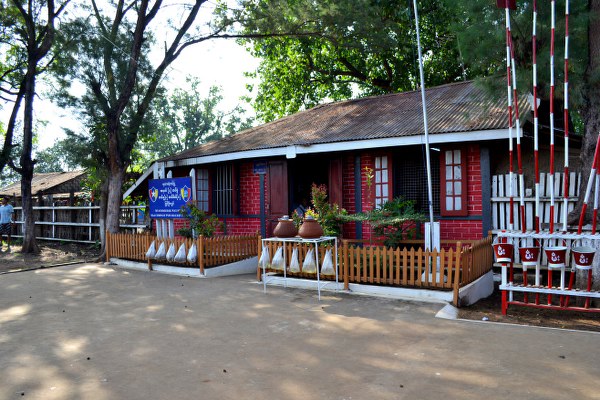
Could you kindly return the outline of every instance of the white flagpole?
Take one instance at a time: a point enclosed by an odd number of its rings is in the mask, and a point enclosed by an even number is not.
[[[421,46],[420,41],[419,20],[416,0],[413,0],[415,19],[417,41],[419,65],[421,87],[421,91],[423,115],[424,130],[426,154],[427,180],[428,190],[429,219],[430,219],[430,235],[429,239],[433,251],[433,239],[434,223],[432,195],[432,189],[431,166],[430,158],[429,137],[428,130],[427,113],[425,93],[425,84]]]

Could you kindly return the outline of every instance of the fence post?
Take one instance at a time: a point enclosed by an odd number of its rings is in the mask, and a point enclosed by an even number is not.
[[[198,260],[200,272],[201,275],[204,275],[204,268],[205,266],[204,261],[205,263],[204,256],[204,237],[205,236],[201,235],[198,238]]]
[[[262,239],[261,235],[258,235],[257,238],[257,260],[260,261],[262,254]],[[260,263],[259,261],[257,264],[257,281],[260,282],[262,281],[262,273]]]
[[[110,260],[110,234],[108,230],[106,230],[105,237],[105,248],[106,258],[106,262],[109,262]]]
[[[457,241],[456,251],[457,251],[454,264],[455,272],[453,290],[453,304],[455,307],[459,307],[459,300],[460,278],[460,274],[462,263],[462,243]]]
[[[348,263],[348,242],[347,240],[343,240],[342,261],[342,269],[344,278],[344,290],[347,291],[349,290],[349,284]]]

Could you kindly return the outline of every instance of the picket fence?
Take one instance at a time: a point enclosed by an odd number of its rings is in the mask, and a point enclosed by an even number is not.
[[[338,279],[344,282],[344,288],[348,289],[350,283],[368,284],[397,287],[422,288],[438,290],[452,290],[454,294],[454,304],[459,305],[458,293],[460,288],[474,281],[492,269],[493,264],[492,237],[487,238],[464,245],[460,242],[454,242],[454,246],[450,246],[440,250],[426,251],[422,247],[400,248],[394,249],[383,246],[364,246],[353,244],[348,240],[342,240],[342,245],[338,251]],[[289,271],[289,265],[286,265],[286,276],[293,277],[316,279],[316,273],[306,273],[302,271],[302,265],[308,251],[314,245],[302,243],[288,243],[283,246],[286,253],[285,260],[291,260],[293,250],[297,248],[300,268],[299,272]],[[282,244],[278,242],[265,242],[271,258]],[[323,260],[326,252],[333,245],[319,245],[319,260]],[[262,280],[262,269],[259,265],[257,269],[257,279]],[[325,280],[335,279],[331,276],[321,274],[318,279]],[[279,270],[267,267],[267,273],[283,273]]]
[[[492,192],[491,196],[492,214],[492,229],[497,230],[509,229],[510,211],[510,174],[504,175],[493,175],[492,180]],[[552,182],[549,174],[540,174],[540,223],[546,227],[550,222],[550,190]],[[554,173],[555,208],[554,219],[555,224],[563,224],[563,211],[564,173]],[[581,173],[569,172],[569,186],[567,200],[567,212],[573,211],[578,199],[581,182]],[[525,218],[526,230],[534,230],[535,208],[535,189],[525,188]],[[513,190],[514,230],[521,230],[521,221],[518,190],[518,175],[513,173],[512,186]]]
[[[208,238],[201,236],[196,239],[180,238],[168,239],[160,239],[153,235],[120,233],[114,234],[106,232],[106,261],[115,258],[146,262],[151,270],[153,262],[165,262],[167,261],[147,259],[146,254],[153,241],[156,248],[164,242],[167,250],[172,243],[177,251],[183,243],[188,252],[192,244],[196,244],[198,256],[196,263],[185,262],[181,263],[169,262],[180,266],[200,269],[200,273],[204,274],[204,269],[238,261],[257,256],[258,235],[239,235],[223,236]]]

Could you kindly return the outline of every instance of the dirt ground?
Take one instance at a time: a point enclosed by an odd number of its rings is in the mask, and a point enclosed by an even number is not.
[[[482,300],[471,306],[459,308],[459,318],[479,321],[484,320],[514,324],[552,327],[557,328],[595,331],[600,332],[600,313],[590,313],[539,309],[527,307],[511,306],[506,316],[501,315],[501,296],[497,287],[492,296]],[[7,250],[6,244],[3,245],[0,254],[0,274],[3,273],[36,268],[44,268],[71,263],[96,261],[100,254],[98,246],[84,244],[53,242],[39,242],[40,253],[36,255],[25,254],[21,253],[20,245],[14,244],[10,253]]]
[[[476,303],[468,307],[463,307],[459,309],[459,318],[473,320],[485,320],[513,324],[540,326],[567,329],[583,330],[600,332],[600,313],[567,311],[565,310],[543,309],[515,305],[509,306],[508,311],[506,316],[502,315],[501,310],[501,293],[498,289],[497,283],[494,292],[491,296]],[[523,300],[522,294],[515,294],[515,300],[519,301]],[[546,301],[546,297],[541,297],[540,302],[542,305]],[[533,297],[530,293],[530,302],[533,301]]]
[[[25,254],[21,252],[21,247],[19,243],[13,243],[9,253],[5,242],[3,243],[0,252],[0,273],[37,268],[43,268],[58,265],[77,262],[85,262],[96,261],[100,253],[98,246],[91,244],[63,243],[62,242],[38,242],[40,250],[39,254]]]

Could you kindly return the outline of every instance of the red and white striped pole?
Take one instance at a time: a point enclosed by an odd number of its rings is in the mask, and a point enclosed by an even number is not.
[[[554,65],[555,28],[555,0],[551,0],[551,33],[550,56],[550,112],[549,116],[550,122],[550,161],[549,182],[548,182],[550,190],[550,211],[549,232],[554,233],[555,204],[554,181],[554,94],[555,90]],[[548,268],[548,287],[552,288],[552,270]],[[552,301],[552,295],[548,294],[548,305],[551,305]]]
[[[506,28],[506,57],[507,79],[507,98],[508,104],[507,108],[508,116],[509,153],[509,203],[510,207],[509,216],[509,230],[514,230],[514,204],[513,181],[514,172],[513,163],[513,121],[512,117],[513,113],[512,107],[513,103],[512,96],[511,69],[511,34],[510,21],[509,0],[505,0]]]
[[[600,170],[597,170],[596,175],[595,190],[594,207],[593,211],[592,228],[592,234],[596,234],[597,229],[598,207],[600,198]]]
[[[563,213],[562,217],[563,221],[563,232],[567,232],[568,203],[569,187],[569,126],[568,75],[569,57],[568,59],[569,43],[569,0],[565,0],[565,38],[564,61],[564,112],[563,116],[564,122],[564,152],[563,201]],[[574,265],[571,269],[568,288],[571,289],[574,281],[575,273]],[[564,301],[565,308],[568,305],[568,296]]]
[[[555,36],[555,0],[551,0],[551,33],[550,56],[550,116],[549,114],[550,122],[550,170],[549,174],[550,198],[550,233],[554,233],[554,218],[555,204],[554,181],[554,104],[555,81],[554,72],[554,58]]]
[[[524,180],[522,164],[521,142],[522,132],[520,123],[517,88],[516,71],[516,64],[514,54],[514,48],[511,37],[510,45],[511,59],[512,81],[513,97],[516,128],[517,156],[519,184],[518,188],[520,211],[520,220],[521,230],[524,234],[526,230],[525,205],[524,198]]]
[[[579,220],[577,233],[581,234],[583,229],[583,225],[589,199],[594,181],[596,182],[596,189],[594,203],[594,221],[592,227],[593,234],[595,231],[595,221],[597,216],[599,188],[600,187],[598,166],[600,153],[599,151],[600,145],[600,135],[599,133],[597,140],[592,166],[592,167],[588,181]],[[574,273],[571,271],[568,288],[571,289],[574,283]],[[588,286],[591,290],[591,277],[592,269],[588,273]],[[565,307],[568,307],[569,297],[567,296],[565,300]],[[589,306],[589,301],[586,299],[586,305]]]
[[[597,172],[598,161],[600,144],[600,133],[598,137],[593,160],[592,168],[589,176],[583,203],[578,225],[578,229],[577,233],[581,234],[588,203],[592,188],[593,183]]]
[[[540,230],[540,182],[539,159],[539,142],[538,129],[539,129],[537,79],[537,16],[537,0],[533,0],[533,17],[532,40],[533,68],[533,102],[534,124],[534,153],[535,175],[535,208],[534,229],[538,234]],[[539,285],[538,281],[535,285]]]
[[[535,205],[534,228],[536,233],[540,233],[540,182],[539,159],[539,140],[538,131],[539,127],[538,106],[537,79],[537,0],[533,0],[532,40],[533,74],[533,103],[534,125],[534,140],[535,194]],[[536,266],[535,285],[539,287],[540,285],[540,266],[538,261]],[[536,293],[535,304],[539,304],[539,293]]]

